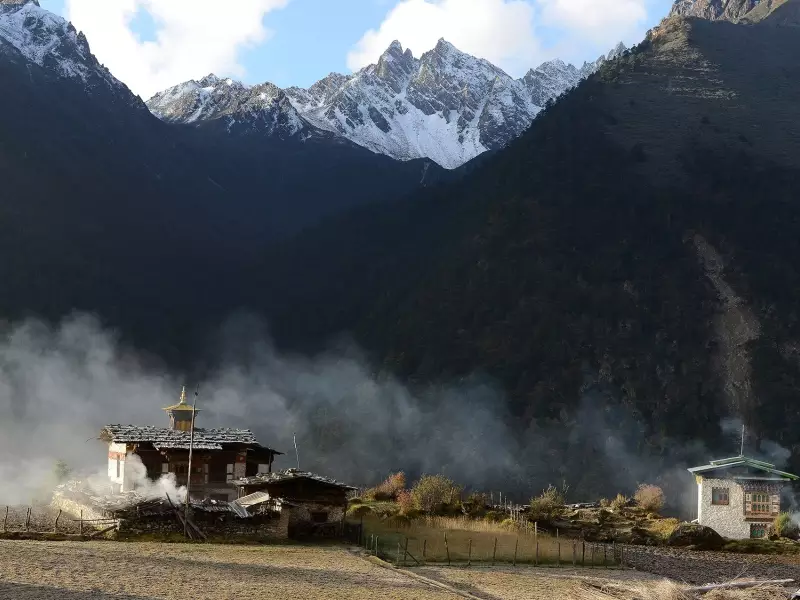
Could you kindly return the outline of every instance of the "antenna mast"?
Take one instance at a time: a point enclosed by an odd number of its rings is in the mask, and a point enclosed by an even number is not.
[[[745,424],[743,423],[742,427],[741,448],[740,452],[740,456],[744,456],[745,435]]]
[[[190,496],[190,491],[192,467],[193,444],[195,425],[195,420],[197,400],[198,396],[199,384],[198,384],[195,391],[191,417],[189,451],[186,490],[186,495],[184,513],[184,533],[185,537],[188,537],[188,525]]]

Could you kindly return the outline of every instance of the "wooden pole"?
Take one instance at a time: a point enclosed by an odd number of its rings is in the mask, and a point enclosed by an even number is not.
[[[405,539],[405,544],[403,558],[403,565],[405,568],[406,564],[406,557],[408,554],[408,547],[409,541],[407,535]]]
[[[81,508],[80,512],[79,529],[79,534],[82,538],[83,534],[83,511]]]
[[[591,567],[594,568],[595,566],[595,558],[594,560],[595,548],[593,544],[591,547]]]
[[[28,507],[26,513],[25,530],[29,532],[31,514],[32,512],[32,507]]]
[[[538,538],[535,543],[535,566],[539,566],[539,545]]]
[[[379,548],[379,537],[377,534],[375,537],[375,556],[379,556],[378,550]]]
[[[497,537],[495,537],[494,541],[494,545],[492,559],[492,566],[496,565],[495,564],[496,557],[497,543]]]
[[[577,543],[574,539],[572,545],[572,566],[574,567],[576,566],[577,552]]]
[[[6,533],[7,529],[7,523],[9,511],[9,506],[6,506],[5,515],[3,523],[3,533]]]
[[[62,513],[62,511],[63,510],[59,509],[56,519],[55,520],[53,533],[57,533],[57,528],[60,517]]]
[[[401,544],[398,540],[397,545],[397,549],[396,566],[399,567],[400,565],[401,545]]]
[[[423,545],[422,554],[423,561],[426,560],[426,551],[427,543],[427,539],[426,537],[423,541]]]
[[[603,560],[604,568],[607,568],[607,546],[605,543],[603,546]]]
[[[448,566],[451,564],[448,541],[446,531],[444,534],[444,539],[447,557]]]
[[[188,538],[189,536],[188,529],[191,481],[192,471],[193,443],[194,438],[195,422],[196,409],[198,393],[198,389],[196,388],[194,396],[190,428],[190,439],[189,448],[188,467],[186,491],[186,497],[184,511],[184,536]]]
[[[560,567],[561,565],[561,544],[559,541],[557,544],[557,552],[558,550],[557,559],[557,566]]]
[[[467,567],[471,566],[471,558],[472,544],[472,540],[473,539],[469,538],[468,545],[468,560]]]
[[[513,562],[513,566],[516,566],[517,555],[519,540],[519,536],[517,536],[515,547]]]
[[[582,552],[581,563],[582,567],[585,567],[585,553],[586,555],[585,548],[585,541],[582,541]]]

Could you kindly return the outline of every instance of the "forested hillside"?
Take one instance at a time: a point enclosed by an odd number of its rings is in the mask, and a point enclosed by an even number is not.
[[[694,441],[720,453],[739,450],[723,434],[722,421],[741,416],[750,426],[754,453],[766,438],[794,449],[800,414],[793,401],[800,385],[797,252],[798,248],[800,149],[798,96],[800,33],[795,27],[748,26],[675,17],[666,21],[639,46],[547,109],[524,136],[482,164],[460,183],[429,191],[412,202],[352,213],[311,231],[266,258],[258,289],[290,291],[271,295],[266,307],[281,342],[308,345],[340,330],[350,330],[389,369],[417,382],[446,381],[477,372],[489,373],[507,389],[517,432],[545,422],[563,433],[551,439],[563,463],[553,471],[567,471],[571,433],[588,427],[583,417],[592,412],[597,432],[618,428],[627,448],[667,466],[691,455]],[[602,489],[602,469],[594,468],[583,489]],[[800,468],[794,452],[791,467]]]

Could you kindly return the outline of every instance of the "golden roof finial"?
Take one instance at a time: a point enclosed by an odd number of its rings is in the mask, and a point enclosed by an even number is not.
[[[185,384],[182,388],[182,390],[179,404],[183,405],[186,404],[186,395]]]

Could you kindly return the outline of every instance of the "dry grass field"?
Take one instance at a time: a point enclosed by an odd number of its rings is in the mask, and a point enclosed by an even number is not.
[[[427,566],[410,570],[414,575],[379,566],[342,547],[287,545],[264,546],[240,545],[96,542],[45,542],[0,540],[0,600],[238,600],[242,598],[268,598],[272,600],[361,600],[377,598],[388,600],[456,600],[463,598],[489,600],[689,600],[677,586],[645,573],[630,570],[516,567],[457,567]],[[785,594],[763,590],[735,595],[707,595],[708,600],[762,600],[784,598]],[[431,581],[450,587],[435,587]]]
[[[438,590],[404,575],[371,564],[341,548],[284,545],[270,546],[239,546],[149,543],[0,541],[0,600],[230,600],[246,598],[268,598],[272,600],[355,600],[380,598],[390,600],[457,600],[459,596]]]

